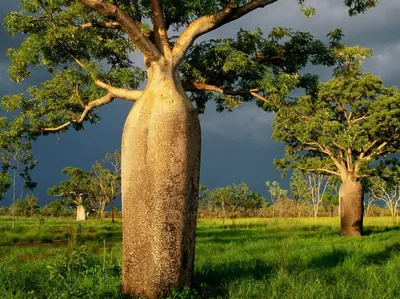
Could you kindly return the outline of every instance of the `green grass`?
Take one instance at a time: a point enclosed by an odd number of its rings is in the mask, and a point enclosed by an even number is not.
[[[400,230],[393,226],[392,218],[366,218],[365,225],[366,236],[357,238],[343,238],[339,236],[339,220],[334,218],[308,219],[236,219],[236,230],[231,226],[222,231],[222,222],[218,220],[198,220],[196,256],[196,291],[201,298],[372,298],[400,298]],[[0,298],[120,298],[121,222],[113,224],[109,221],[89,220],[81,225],[70,219],[46,219],[44,224],[39,227],[39,219],[19,219],[15,232],[11,230],[10,219],[0,217]]]

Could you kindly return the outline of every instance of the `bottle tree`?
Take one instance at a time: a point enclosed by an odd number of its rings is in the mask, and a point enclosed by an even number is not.
[[[95,185],[93,172],[86,172],[79,168],[73,167],[67,167],[62,170],[62,173],[69,177],[69,180],[61,181],[59,184],[52,187],[47,190],[48,194],[52,196],[63,197],[68,204],[76,207],[76,221],[86,221],[86,208],[91,206],[93,200],[96,195],[94,188]]]
[[[360,69],[362,60],[372,54],[368,49],[354,49],[344,47],[337,51],[344,64],[340,72],[332,79],[325,83],[320,84],[317,92],[312,95],[307,95],[282,105],[275,117],[274,124],[273,138],[286,143],[286,157],[275,161],[279,167],[285,168],[290,166],[300,170],[321,173],[338,176],[341,180],[341,186],[339,192],[341,227],[341,233],[345,236],[357,236],[362,235],[363,214],[363,190],[361,179],[372,175],[379,169],[382,162],[391,162],[390,154],[400,152],[400,94],[396,87],[386,88],[380,78],[370,73],[362,73]],[[357,50],[358,55],[353,54]]]
[[[28,89],[31,99],[19,94],[2,98],[7,110],[19,109],[21,119],[30,126],[25,132],[32,138],[73,128],[80,130],[85,121],[95,122],[97,118],[94,109],[112,102],[116,98],[136,102],[126,120],[122,138],[123,255],[122,278],[123,292],[151,297],[164,296],[171,288],[193,285],[194,246],[200,159],[200,127],[197,113],[204,109],[205,101],[215,98],[220,108],[235,106],[239,100],[257,99],[261,105],[271,86],[282,87],[281,93],[286,92],[287,87],[308,87],[315,77],[303,75],[300,86],[289,85],[310,58],[315,63],[331,63],[327,49],[308,34],[276,29],[267,40],[259,32],[241,31],[237,39],[216,40],[194,45],[197,38],[262,7],[272,4],[278,0],[187,1],[161,0],[134,1],[124,0],[21,0],[22,11],[9,13],[4,24],[11,34],[23,33],[26,37],[20,48],[7,51],[12,63],[9,69],[11,79],[18,82],[29,76],[29,65],[45,66],[53,76],[42,84]],[[350,14],[361,12],[375,4],[376,0],[346,0],[345,4],[350,7]],[[145,69],[141,71],[129,58],[137,49],[143,54]],[[146,77],[147,81],[145,90],[137,90],[138,86]],[[284,42],[280,39],[287,35],[291,40]],[[177,37],[170,36],[173,30],[179,32]],[[312,9],[303,9],[306,14],[312,13]],[[196,110],[188,97],[196,102]],[[297,0],[303,5],[304,0]]]

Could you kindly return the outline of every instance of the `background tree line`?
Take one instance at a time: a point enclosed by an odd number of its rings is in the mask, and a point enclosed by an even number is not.
[[[29,216],[37,215],[44,216],[52,216],[56,217],[63,216],[73,216],[75,213],[78,221],[85,220],[88,216],[102,218],[106,217],[105,210],[106,206],[110,204],[111,216],[114,219],[116,209],[113,204],[114,199],[121,194],[120,173],[120,154],[118,150],[113,153],[108,153],[101,162],[96,161],[88,172],[76,167],[66,167],[61,171],[69,178],[48,189],[48,194],[52,196],[57,196],[58,199],[45,205],[40,208],[38,199],[32,194],[28,194],[24,197],[20,196],[18,199],[14,199],[15,193],[13,191],[13,203],[8,207],[4,207],[0,208],[0,215]]]

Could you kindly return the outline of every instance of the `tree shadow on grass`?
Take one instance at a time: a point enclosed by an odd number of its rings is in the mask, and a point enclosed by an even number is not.
[[[254,280],[263,280],[267,276],[269,276],[276,271],[276,265],[269,264],[262,260],[258,259],[256,259],[249,261],[236,261],[225,263],[214,264],[209,267],[197,270],[195,275],[196,279],[196,289],[200,290],[201,296],[203,298],[209,298],[213,297],[224,298],[228,298],[228,282],[232,281],[249,279]]]
[[[307,268],[320,269],[324,269],[333,268],[342,263],[349,255],[349,254],[346,250],[340,249],[336,249],[334,246],[331,252],[326,252],[316,257],[315,257],[308,263]]]
[[[400,227],[392,226],[394,227],[384,226],[368,226],[363,228],[363,236],[369,236],[369,235],[381,233],[393,231],[400,231]]]
[[[380,265],[389,261],[393,254],[400,254],[400,243],[396,243],[389,246],[385,246],[385,249],[379,252],[378,252],[371,254],[366,255],[365,261],[369,264],[375,264]]]

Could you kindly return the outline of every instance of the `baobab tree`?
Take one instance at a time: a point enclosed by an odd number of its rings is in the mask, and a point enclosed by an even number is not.
[[[259,105],[270,111],[272,106],[265,96],[275,93],[282,97],[296,87],[310,88],[316,77],[309,75],[301,76],[299,72],[310,60],[314,63],[331,65],[335,62],[330,55],[331,49],[314,40],[310,34],[278,29],[271,33],[270,39],[263,38],[260,32],[241,31],[237,40],[227,39],[193,45],[197,38],[258,9],[274,3],[279,0],[192,1],[68,0],[34,0],[21,2],[22,11],[9,13],[4,24],[11,34],[23,33],[27,36],[20,48],[7,51],[12,61],[9,71],[12,80],[18,82],[30,75],[28,65],[42,65],[52,73],[52,79],[28,90],[31,98],[20,95],[4,97],[2,101],[20,112],[19,117],[30,127],[23,131],[33,138],[71,128],[81,129],[85,121],[96,122],[95,109],[111,102],[116,98],[136,102],[126,120],[122,138],[123,251],[122,286],[124,293],[154,297],[166,295],[172,287],[191,286],[193,281],[194,250],[200,158],[200,127],[197,112],[202,111],[206,101],[215,98],[221,108],[235,106],[239,100],[257,99]],[[346,0],[345,4],[350,7],[350,14],[361,12],[375,4],[376,0]],[[130,59],[132,53],[137,50],[141,51],[145,64],[145,72],[136,67]],[[147,77],[145,90],[137,90],[138,86]],[[169,37],[172,30],[181,32],[178,38]],[[288,84],[296,77],[302,78],[298,85]],[[193,105],[185,91],[189,91],[197,109]],[[304,13],[309,14],[313,11],[305,8]],[[305,0],[297,0],[303,6]]]
[[[93,188],[94,184],[93,182],[94,180],[93,173],[86,172],[79,168],[73,167],[67,167],[62,170],[62,173],[68,176],[69,180],[62,181],[59,184],[48,189],[48,194],[52,196],[62,197],[66,199],[66,202],[71,205],[76,207],[76,221],[86,221],[86,207],[91,205],[91,201],[92,201],[95,195]]]
[[[361,182],[361,178],[370,176],[372,171],[380,164],[375,161],[388,161],[388,155],[400,151],[400,94],[396,87],[386,88],[380,78],[369,73],[360,73],[361,60],[371,54],[366,48],[364,54],[353,60],[348,56],[354,50],[345,47],[339,51],[344,60],[345,68],[336,77],[320,85],[317,92],[313,95],[304,96],[286,105],[282,105],[275,117],[273,138],[286,143],[286,157],[275,161],[279,168],[293,167],[301,170],[334,175],[340,178],[341,182],[339,193],[341,224],[341,233],[345,236],[357,236],[362,235],[363,216],[363,190]]]

